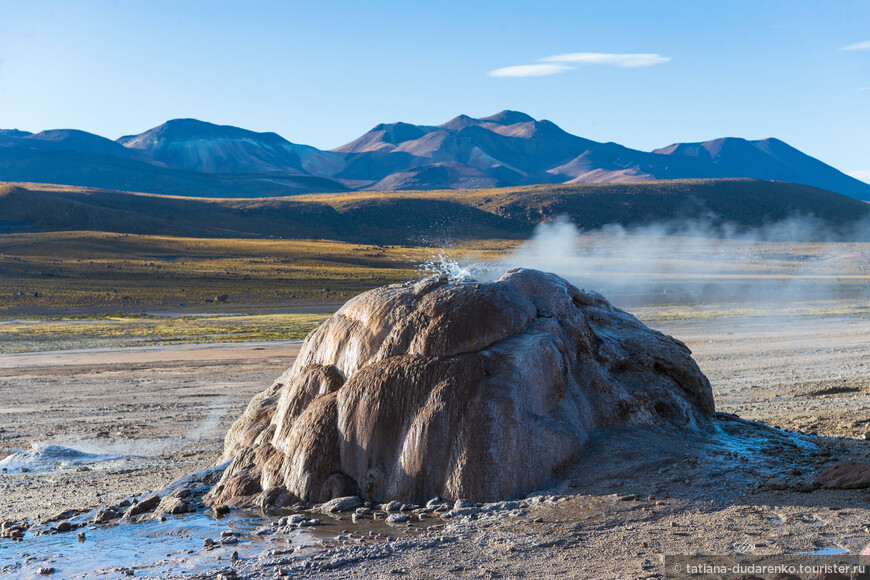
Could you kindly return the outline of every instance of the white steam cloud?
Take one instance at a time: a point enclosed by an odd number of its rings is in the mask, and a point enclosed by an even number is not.
[[[846,300],[866,301],[870,296],[870,244],[865,224],[835,233],[821,221],[811,217],[797,217],[759,228],[748,229],[697,220],[675,224],[662,223],[629,229],[618,225],[583,233],[564,217],[538,226],[532,238],[498,262],[454,262],[442,259],[441,273],[456,278],[466,277],[483,281],[497,279],[508,269],[517,267],[532,268],[555,273],[584,289],[601,292],[618,305],[761,303],[780,305],[799,302]]]

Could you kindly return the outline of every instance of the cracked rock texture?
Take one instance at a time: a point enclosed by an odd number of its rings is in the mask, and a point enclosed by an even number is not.
[[[223,460],[234,459],[208,498],[212,505],[283,507],[301,501],[321,502],[354,494],[375,502],[394,500],[421,503],[434,496],[487,501],[512,497],[546,485],[560,468],[581,459],[584,444],[593,430],[622,425],[642,425],[662,429],[703,430],[714,411],[711,387],[682,342],[649,328],[596,293],[580,290],[556,275],[516,268],[491,284],[435,278],[378,288],[353,298],[307,338],[296,361],[270,388],[255,397],[227,434]]]

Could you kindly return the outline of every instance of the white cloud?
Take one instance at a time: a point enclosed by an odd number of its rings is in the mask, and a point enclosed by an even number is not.
[[[627,68],[648,67],[668,62],[672,59],[653,53],[628,53],[624,54],[612,53],[580,52],[555,55],[539,59],[539,64],[520,65],[504,67],[490,71],[488,76],[499,77],[531,77],[546,76],[563,73],[574,69],[576,65],[606,65]]]
[[[573,69],[573,67],[562,64],[533,64],[531,65],[519,65],[500,68],[489,72],[489,76],[498,77],[516,77],[514,78],[547,76],[562,73]]]
[[[840,50],[852,51],[865,50],[870,50],[870,41],[865,41],[846,46],[841,48]]]
[[[629,54],[601,53],[589,52],[582,52],[578,53],[570,53],[551,56],[541,59],[540,62],[591,64],[611,65],[621,67],[645,67],[665,63],[671,60],[669,57],[665,57],[658,54],[651,53]]]
[[[859,91],[870,91],[870,87],[863,87],[856,89]]]
[[[870,183],[870,170],[856,170],[847,172],[848,175],[857,179]]]

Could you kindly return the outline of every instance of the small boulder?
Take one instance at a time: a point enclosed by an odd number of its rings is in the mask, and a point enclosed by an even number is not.
[[[157,495],[152,495],[143,499],[136,503],[133,503],[124,513],[124,518],[130,518],[154,509],[160,502],[160,497]]]
[[[122,516],[122,512],[114,507],[104,507],[96,512],[92,520],[93,523],[100,524],[106,523]]]
[[[166,514],[182,514],[191,511],[188,503],[182,498],[172,495],[168,495],[162,499],[155,510],[155,514],[159,515]]]
[[[325,503],[320,506],[321,511],[328,513],[333,513],[353,510],[363,505],[362,499],[357,496],[347,496],[345,497],[335,498]]]
[[[73,528],[72,524],[68,521],[62,521],[57,525],[56,529],[59,533],[63,533],[71,531]]]
[[[870,463],[862,463],[846,461],[831,466],[822,471],[815,480],[815,483],[825,488],[832,489],[859,489],[870,488]]]
[[[390,512],[399,512],[403,504],[397,501],[391,501],[382,505],[381,508],[383,511]]]
[[[768,479],[765,483],[765,487],[769,490],[784,490],[787,488],[787,484],[785,480],[780,477],[773,477]]]

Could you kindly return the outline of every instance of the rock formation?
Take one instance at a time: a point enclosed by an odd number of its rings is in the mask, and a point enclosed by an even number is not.
[[[651,329],[598,294],[579,290],[558,276],[517,268],[491,284],[435,278],[378,288],[353,298],[307,338],[296,361],[270,388],[255,397],[227,434],[223,460],[234,459],[207,499],[211,504],[285,506],[300,501],[320,502],[357,493],[367,500],[421,502],[434,496],[484,501],[511,497],[545,485],[561,467],[576,459],[593,429],[633,424],[678,430],[703,428],[715,410],[710,384],[681,342]]]

